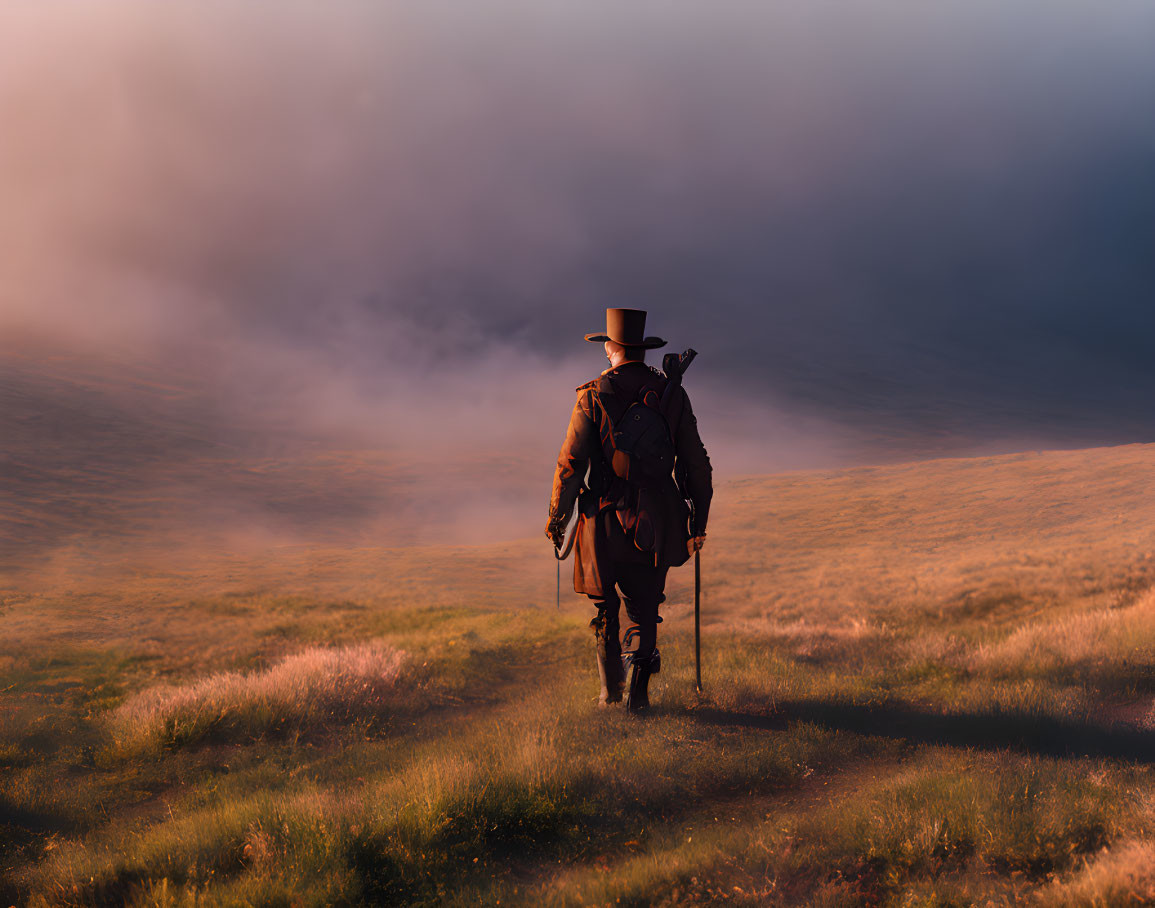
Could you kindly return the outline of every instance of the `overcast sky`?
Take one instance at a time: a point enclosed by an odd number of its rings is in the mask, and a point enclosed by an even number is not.
[[[580,337],[602,326],[605,306],[649,308],[649,331],[702,352],[687,383],[724,459],[737,471],[995,450],[1155,440],[1155,5],[1146,0],[783,2],[350,2],[106,2],[2,4],[0,15],[0,331],[53,344],[148,358],[203,372],[228,406],[334,431],[372,427],[371,439],[465,427],[495,451],[511,425],[535,455],[560,443],[574,386],[602,368],[600,353]]]

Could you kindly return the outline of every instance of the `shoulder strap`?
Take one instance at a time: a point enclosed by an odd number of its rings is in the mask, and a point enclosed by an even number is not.
[[[624,414],[624,410],[620,413],[614,413],[617,403],[612,387],[608,379],[603,378],[596,382],[596,386],[591,391],[591,396],[596,402],[605,418],[598,419],[599,436],[604,459],[607,466],[612,464],[614,449],[612,437],[616,425]]]
[[[622,417],[632,401],[622,401],[609,378],[603,377],[596,382],[594,394],[612,426],[616,426]]]

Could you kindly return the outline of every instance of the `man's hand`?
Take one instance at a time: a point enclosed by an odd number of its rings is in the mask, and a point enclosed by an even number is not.
[[[692,537],[688,540],[687,546],[688,552],[691,555],[700,552],[705,542],[705,533],[703,535]]]
[[[545,530],[545,534],[553,543],[556,549],[560,549],[564,542],[565,525],[560,521],[551,517],[546,526]]]

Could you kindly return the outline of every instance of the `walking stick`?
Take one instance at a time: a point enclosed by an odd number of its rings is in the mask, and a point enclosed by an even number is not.
[[[700,562],[700,551],[695,551],[695,587],[694,610],[695,648],[696,692],[701,693],[702,687],[700,657],[700,597],[701,585]]]
[[[698,353],[691,348],[680,354],[674,353],[666,354],[663,358],[663,369],[668,379],[667,386],[663,393],[663,406],[672,393],[673,388],[681,385],[683,375]],[[695,648],[695,688],[698,693],[702,692],[700,657],[700,553],[695,549],[695,587],[694,610]],[[692,501],[689,501],[691,538],[696,538],[697,534],[696,518]],[[679,489],[683,484],[679,479]]]

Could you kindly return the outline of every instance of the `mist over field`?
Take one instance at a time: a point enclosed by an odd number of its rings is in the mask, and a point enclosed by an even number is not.
[[[600,350],[581,341],[611,305],[649,308],[651,332],[702,352],[688,382],[719,476],[938,456],[1152,440],[1153,211],[1152,8],[1143,2],[1032,5],[879,3],[849,10],[843,5],[640,3],[623,7],[501,1],[476,10],[451,4],[284,3],[272,8],[114,1],[96,6],[6,5],[0,13],[0,275],[0,379],[5,495],[26,508],[58,499],[60,531],[141,517],[151,500],[168,516],[262,532],[404,540],[468,540],[480,521],[504,537],[538,532],[574,387],[602,368]],[[48,536],[41,513],[16,513]]]
[[[1155,241],[1155,6],[1147,0],[764,2],[501,0],[21,3],[0,1],[0,906],[293,905],[1155,905]],[[588,599],[572,592],[541,531],[574,389],[604,367],[601,347],[583,342],[614,305],[649,309],[648,332],[701,353],[685,380],[715,469],[708,542],[700,558],[667,578],[651,710],[599,707]]]

